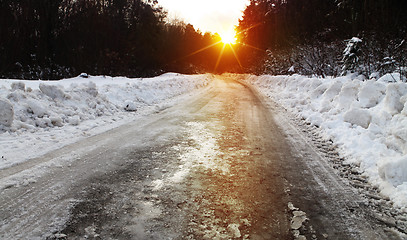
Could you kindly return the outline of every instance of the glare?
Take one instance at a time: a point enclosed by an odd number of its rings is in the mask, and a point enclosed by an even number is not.
[[[227,31],[229,32],[224,32],[219,34],[221,38],[221,41],[225,44],[235,44],[237,42],[236,33],[233,31]]]
[[[167,10],[170,18],[183,19],[188,23],[191,23],[196,29],[200,29],[201,32],[209,32],[213,33],[218,32],[218,33],[222,32],[226,27],[238,25],[238,19],[242,17],[245,7],[250,4],[250,0],[178,0],[158,0],[159,4]]]
[[[230,50],[231,50],[241,69],[243,69],[243,67],[235,49],[235,48],[237,44],[257,50],[262,52],[265,51],[261,49],[245,43],[238,41],[237,36],[240,34],[260,25],[260,23],[259,23],[238,33],[234,30],[226,31],[219,33],[218,32],[220,39],[219,41],[202,48],[191,53],[184,57],[188,57],[199,53],[211,48],[220,45],[218,44],[222,45],[222,47],[219,53],[219,55],[216,62],[214,70],[216,71],[219,66],[221,60],[225,50],[228,46]]]

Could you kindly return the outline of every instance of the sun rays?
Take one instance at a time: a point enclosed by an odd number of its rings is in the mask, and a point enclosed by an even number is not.
[[[257,24],[257,25],[251,27],[240,32],[236,32],[235,30],[222,32],[223,33],[217,33],[217,36],[218,34],[220,40],[214,43],[197,50],[186,56],[184,57],[189,57],[202,52],[211,48],[221,45],[221,47],[214,67],[214,71],[216,71],[217,70],[219,66],[226,49],[229,48],[232,53],[240,68],[240,69],[244,69],[241,61],[235,48],[238,45],[251,48],[252,49],[263,52],[264,50],[246,43],[240,42],[238,38],[239,34],[246,32],[251,29],[261,24]]]

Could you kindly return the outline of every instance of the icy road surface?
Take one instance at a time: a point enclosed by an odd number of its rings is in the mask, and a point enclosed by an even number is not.
[[[397,239],[391,225],[374,217],[364,199],[338,176],[324,158],[289,121],[277,112],[278,108],[248,87],[232,78],[219,77],[208,87],[186,101],[158,113],[146,116],[131,123],[49,153],[34,162],[53,162],[56,158],[65,160],[47,167],[42,177],[18,186],[11,186],[1,191],[0,198],[0,239],[214,239],[380,239]],[[30,169],[34,164],[27,163],[0,170],[0,178],[4,179]]]

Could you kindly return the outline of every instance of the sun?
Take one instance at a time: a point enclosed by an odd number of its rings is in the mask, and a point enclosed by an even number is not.
[[[235,31],[225,31],[227,32],[219,33],[219,34],[221,38],[221,41],[225,44],[235,44],[237,41],[237,39]]]
[[[237,35],[238,35],[234,29],[230,29],[232,30],[219,32],[215,34],[217,41],[211,44],[193,52],[184,57],[188,57],[204,51],[213,47],[221,45],[222,46],[217,60],[215,66],[214,70],[216,71],[220,63],[222,57],[224,53],[225,49],[230,49],[238,63],[241,69],[243,69],[243,67],[235,49],[234,49],[236,44],[241,44],[238,40]]]

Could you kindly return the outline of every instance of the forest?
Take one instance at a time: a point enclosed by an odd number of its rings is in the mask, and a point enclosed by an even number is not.
[[[266,51],[256,51],[246,48],[239,54],[246,56],[245,65],[250,67],[250,71],[255,73],[282,74],[289,73],[289,70],[303,75],[336,76],[352,71],[362,74],[368,78],[377,74],[399,71],[406,76],[406,63],[407,45],[405,41],[407,36],[407,2],[402,0],[251,0],[250,5],[246,8],[237,28],[240,41],[247,45],[253,46]],[[353,39],[359,40],[355,43]],[[257,64],[260,60],[261,64]]]
[[[103,75],[137,77],[153,76],[170,71],[184,73],[221,72],[233,72],[259,74],[278,74],[297,73],[306,75],[335,76],[351,71],[363,74],[367,77],[397,71],[406,75],[407,31],[407,2],[403,0],[251,0],[236,28],[238,42],[225,48],[217,34],[203,33],[195,29],[192,25],[179,20],[169,19],[166,12],[156,0],[0,0],[0,78],[42,79],[57,79],[76,76],[83,72],[93,75]],[[348,55],[343,53],[348,46]],[[356,43],[350,39],[359,39]]]
[[[104,75],[137,77],[152,76],[167,71],[190,73],[209,71],[215,64],[217,56],[215,53],[221,46],[214,45],[211,49],[194,54],[193,52],[219,41],[218,36],[207,33],[203,34],[195,30],[193,26],[180,21],[173,20],[168,21],[164,10],[159,6],[157,1],[129,0],[116,0],[112,1],[102,0],[0,0],[0,75],[4,78],[43,79],[57,79],[65,77],[75,76],[83,72],[94,75]]]

